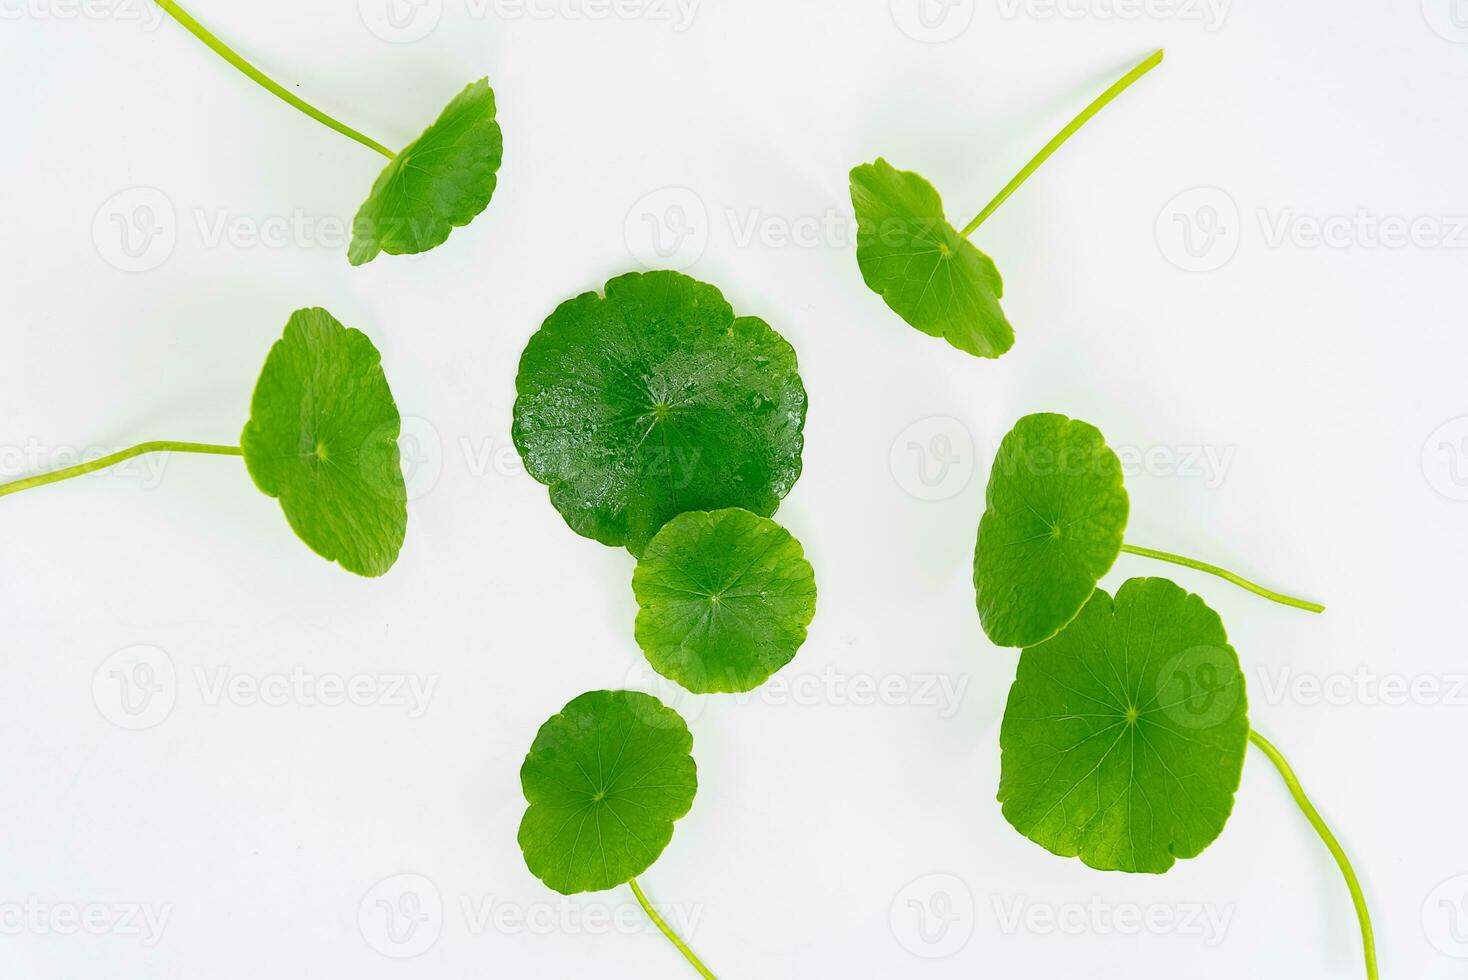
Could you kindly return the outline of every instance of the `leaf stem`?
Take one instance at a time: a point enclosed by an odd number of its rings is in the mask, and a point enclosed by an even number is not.
[[[243,456],[241,448],[233,446],[171,441],[150,441],[83,463],[49,473],[21,479],[0,485],[0,496],[81,476],[147,453],[173,451],[220,455]]]
[[[1358,879],[1345,852],[1306,795],[1290,765],[1279,751],[1266,739],[1256,731],[1251,730],[1249,738],[1270,760],[1279,771],[1293,798],[1332,854],[1346,881],[1360,926],[1367,976],[1371,980],[1379,980],[1374,935],[1366,900]]]
[[[706,980],[716,980],[715,975],[704,966],[688,946],[667,924],[655,910],[641,889],[634,877],[628,882],[641,907],[658,928]]]
[[[1121,93],[1162,61],[1164,54],[1163,49],[1158,49],[1116,82],[1091,103],[1037,153],[1025,166],[963,230],[960,235],[967,239],[995,211],[1062,145],[1098,112]]]
[[[154,0],[159,7],[205,44],[244,74],[281,99],[317,121],[390,159],[396,155],[391,150],[307,103],[265,75],[226,45],[172,0]]]
[[[1120,548],[1123,552],[1173,563],[1216,575],[1257,595],[1285,605],[1315,613],[1322,613],[1326,608],[1319,603],[1282,594],[1261,586],[1242,577],[1212,564],[1161,551],[1124,543]]]

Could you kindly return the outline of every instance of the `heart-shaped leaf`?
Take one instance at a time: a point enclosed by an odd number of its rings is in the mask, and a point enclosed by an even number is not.
[[[638,554],[669,519],[687,511],[739,507],[769,517],[800,475],[806,400],[792,347],[761,319],[736,316],[717,288],[674,272],[624,274],[606,284],[605,298],[589,292],[561,304],[527,344],[517,373],[513,436],[530,476],[549,486],[552,503],[575,532]]]
[[[753,690],[791,660],[804,641],[815,610],[816,591],[813,571],[798,541],[776,522],[739,509],[685,513],[669,521],[648,544],[633,575],[633,587],[640,609],[636,622],[636,638],[654,669],[695,693],[735,693]]]
[[[420,137],[396,154],[376,180],[370,194],[355,216],[348,256],[352,266],[365,264],[381,253],[412,254],[430,250],[446,240],[453,228],[467,225],[486,208],[494,192],[503,151],[502,132],[496,120],[495,96],[486,79],[480,79],[463,89]]]
[[[994,461],[986,494],[986,508],[979,525],[974,564],[974,581],[981,624],[991,641],[1002,646],[1029,647],[1053,636],[1069,622],[1088,601],[1097,582],[1112,567],[1121,550],[1129,509],[1120,461],[1094,426],[1056,414],[1036,414],[1022,417],[1004,439]]]
[[[406,525],[406,494],[397,442],[401,420],[383,371],[379,352],[362,332],[346,328],[322,308],[296,310],[267,357],[252,398],[250,419],[241,436],[241,447],[250,476],[265,494],[278,498],[292,529],[318,554],[361,576],[379,576],[393,565],[404,540]]]
[[[1163,873],[1178,859],[1197,856],[1223,831],[1239,784],[1249,733],[1244,679],[1219,617],[1200,599],[1165,579],[1127,580],[1114,600],[1098,589],[1078,617],[1057,636],[1023,652],[1001,726],[1002,771],[999,795],[1005,817],[1019,832],[1057,855],[1074,857],[1099,870]]]
[[[517,837],[529,869],[548,886],[563,894],[605,890],[626,883],[650,867],[671,840],[674,822],[688,812],[697,788],[696,764],[691,756],[692,737],[680,716],[650,695],[626,691],[594,691],[577,697],[541,727],[521,768],[522,787],[528,803]]]
[[[995,358],[1011,349],[1014,333],[999,304],[1004,287],[996,265],[947,222],[939,194],[920,174],[897,170],[882,158],[873,163],[855,167],[850,176],[852,200],[858,222],[857,260],[866,284],[909,324],[928,335],[945,339],[956,348],[981,357]]]

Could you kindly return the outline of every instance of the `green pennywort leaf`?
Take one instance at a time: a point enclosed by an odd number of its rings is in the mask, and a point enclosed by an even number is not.
[[[530,871],[551,888],[563,894],[606,890],[630,881],[653,864],[672,838],[673,823],[689,811],[697,788],[696,764],[691,756],[692,738],[680,716],[650,695],[627,691],[596,691],[578,696],[541,727],[521,768],[522,789],[529,804],[519,828],[518,841]]]
[[[858,222],[857,258],[864,282],[904,319],[923,333],[946,340],[955,347],[976,356],[995,358],[1011,348],[1015,335],[999,303],[1003,293],[1002,279],[993,261],[964,238],[947,222],[938,192],[920,174],[897,170],[880,157],[875,163],[858,166],[850,172],[851,195]]]
[[[404,540],[406,527],[406,494],[397,442],[401,419],[383,371],[379,352],[362,332],[345,327],[322,308],[297,310],[269,353],[252,397],[250,417],[240,443],[250,475],[263,493],[278,498],[290,526],[312,550],[358,575],[379,576],[393,565]]]
[[[77,477],[147,453],[175,452],[244,457],[249,473],[261,491],[278,499],[293,530],[318,554],[361,576],[379,576],[393,566],[404,539],[406,526],[406,496],[397,441],[401,421],[375,347],[360,331],[347,329],[322,308],[297,310],[269,353],[252,398],[251,415],[238,446],[176,441],[148,441],[82,464],[0,485],[0,496]]]
[[[444,242],[453,228],[466,225],[486,208],[494,192],[502,154],[502,135],[495,118],[495,98],[485,78],[471,84],[450,102],[438,119],[416,140],[398,153],[311,105],[264,74],[219,39],[172,0],[155,0],[160,8],[222,58],[260,86],[309,117],[387,158],[390,162],[377,179],[368,198],[355,217],[348,258],[352,265],[362,265],[381,253],[406,254],[424,252]]]
[[[655,670],[694,693],[737,693],[753,690],[790,661],[803,643],[815,610],[816,590],[813,569],[805,559],[799,541],[774,521],[737,508],[711,512],[688,512],[672,519],[655,535],[638,562],[632,586],[639,605],[635,637]]]
[[[1047,159],[1105,105],[1163,60],[1160,49],[1136,66],[1099,96],[1062,130],[959,232],[947,221],[939,195],[928,181],[916,173],[897,170],[882,159],[853,169],[850,176],[852,201],[858,222],[857,260],[866,284],[909,324],[970,354],[990,358],[1001,356],[1013,345],[1013,331],[1000,306],[1004,287],[994,262],[968,242],[971,235]]]
[[[1113,566],[1121,548],[1130,508],[1120,462],[1094,426],[1056,414],[1038,414],[1022,417],[1002,442],[992,467],[975,550],[974,581],[981,624],[992,642],[1002,646],[1032,646],[1054,635],[1086,605],[1098,580]]]
[[[450,102],[436,121],[416,140],[400,151],[381,173],[354,220],[349,262],[361,266],[381,253],[412,254],[426,251],[444,242],[453,228],[467,225],[486,208],[495,190],[503,149],[502,132],[496,120],[495,96],[486,78],[470,84]]]
[[[1244,679],[1219,617],[1199,599],[1164,579],[1127,580],[1114,599],[1097,589],[1078,617],[1055,637],[1023,652],[1001,726],[1002,773],[998,797],[1006,819],[1016,830],[1052,852],[1103,870],[1162,873],[1178,859],[1197,856],[1221,833],[1231,812],[1250,732]]]
[[[800,475],[807,399],[792,347],[762,319],[736,316],[717,288],[671,271],[628,274],[609,281],[603,297],[589,292],[563,303],[528,342],[518,368],[513,436],[530,476],[549,487],[551,502],[575,532],[640,556],[663,524],[683,512],[738,507],[762,516],[771,516]]]
[[[1054,635],[1078,613],[1121,552],[1157,559],[1211,573],[1272,601],[1317,613],[1325,608],[1317,603],[1281,594],[1212,564],[1124,542],[1123,535],[1129,516],[1129,500],[1123,484],[1121,462],[1094,426],[1051,413],[1021,417],[1001,444],[991,472],[975,549],[974,585],[981,624],[992,642],[1002,646],[1030,647]]]

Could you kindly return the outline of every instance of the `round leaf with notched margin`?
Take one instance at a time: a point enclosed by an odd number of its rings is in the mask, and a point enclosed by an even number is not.
[[[355,217],[348,257],[353,266],[365,264],[381,253],[412,254],[427,251],[446,241],[453,228],[467,225],[487,207],[496,187],[503,147],[502,132],[496,120],[495,97],[486,79],[479,79],[460,92],[426,131],[401,151],[386,165]]]
[[[541,727],[521,768],[522,787],[528,803],[517,837],[530,871],[553,889],[564,894],[604,890],[625,883],[650,867],[671,840],[674,822],[688,812],[697,789],[696,766],[691,754],[692,737],[680,716],[652,696],[630,691],[594,691],[577,697]]]
[[[322,308],[296,310],[268,355],[252,397],[250,418],[240,438],[244,459],[253,481],[267,495],[278,498],[292,529],[314,552],[363,577],[382,575],[395,563],[406,531],[406,494],[397,442],[401,419],[382,369],[380,353],[362,332],[346,328]]]
[[[930,336],[943,338],[956,348],[981,357],[995,358],[1011,349],[1014,333],[1000,305],[1004,285],[994,262],[958,233],[945,217],[940,196],[929,182],[916,173],[897,170],[880,157],[875,163],[858,166],[850,174],[851,196],[858,223],[857,261],[866,284],[909,324]]]
[[[1120,552],[1129,509],[1120,462],[1094,426],[1056,414],[1037,414],[1022,417],[1002,442],[993,465],[986,494],[986,508],[979,525],[974,564],[974,581],[981,624],[991,641],[1002,646],[1029,647],[1054,635],[1082,609],[1099,579],[1111,568]]]
[[[575,532],[640,555],[650,539],[670,519],[683,512],[738,507],[769,517],[800,475],[806,400],[792,347],[761,319],[736,316],[717,288],[674,272],[626,274],[607,283],[604,297],[589,292],[561,304],[526,345],[518,370],[513,436],[529,474],[549,487],[551,501]]]
[[[1007,820],[1024,835],[1057,855],[1074,857],[1099,870],[1163,873],[1178,859],[1197,856],[1224,830],[1239,783],[1249,734],[1244,677],[1219,617],[1202,600],[1163,578],[1127,580],[1114,599],[1098,588],[1081,613],[1057,636],[1023,652],[1001,725],[1002,773],[998,797]]]
[[[752,691],[792,659],[804,640],[815,610],[816,590],[813,571],[796,539],[776,522],[739,509],[685,513],[669,521],[648,544],[633,575],[633,589],[640,608],[636,622],[636,638],[654,669],[696,694]]]

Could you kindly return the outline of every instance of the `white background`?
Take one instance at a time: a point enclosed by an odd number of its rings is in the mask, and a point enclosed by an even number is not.
[[[570,0],[511,6],[432,0],[385,20],[383,0],[195,2],[192,12],[286,85],[390,145],[407,143],[468,80],[491,76],[507,144],[498,193],[486,213],[431,254],[348,267],[342,232],[383,161],[278,103],[140,0],[0,0],[4,213],[0,428],[4,475],[19,476],[149,438],[235,441],[263,355],[293,308],[320,304],[376,339],[408,426],[413,491],[407,547],[387,578],[362,581],[310,554],[235,459],[190,456],[8,497],[1,503],[0,976],[29,978],[292,978],[689,977],[691,972],[620,891],[563,900],[528,874],[517,848],[520,761],[540,723],[585,689],[652,685],[632,637],[631,558],[573,535],[519,465],[508,435],[518,352],[557,302],[647,262],[684,265],[793,342],[811,398],[804,474],[778,516],[807,546],[821,589],[810,641],[772,687],[745,699],[673,699],[693,728],[701,792],[644,886],[694,924],[688,939],[722,977],[1360,978],[1357,927],[1337,871],[1265,761],[1251,750],[1232,822],[1212,848],[1163,877],[1107,875],[1050,855],[1007,827],[996,804],[998,724],[1017,656],[982,637],[968,578],[992,448],[1021,413],[1051,409],[1093,421],[1129,459],[1133,542],[1188,553],[1329,603],[1321,618],[1275,606],[1208,577],[1124,556],[1103,586],[1136,574],[1169,574],[1220,610],[1247,670],[1253,723],[1285,750],[1360,867],[1376,915],[1385,977],[1435,980],[1468,971],[1468,850],[1464,846],[1464,555],[1468,551],[1464,160],[1468,154],[1468,13],[1443,0],[1315,3],[1092,0],[935,4],[926,30],[905,0],[702,0],[688,22],[639,0],[596,20]],[[1168,59],[1071,142],[975,236],[1004,272],[1017,345],[1001,361],[979,361],[915,333],[863,287],[851,247],[846,171],[881,154],[934,180],[960,225],[1075,111],[1158,44]],[[213,688],[296,672],[386,686],[407,675],[433,686],[427,705],[274,703]],[[118,699],[140,661],[154,670],[155,699],[136,717]],[[385,932],[385,912],[408,890],[421,901],[417,933]],[[122,920],[131,904],[168,918],[160,937]],[[100,935],[56,933],[94,904]],[[1404,705],[1376,690],[1380,679],[1420,685]],[[1138,936],[1114,925],[1115,910],[1153,916]],[[1419,218],[1415,243],[1390,230]]]

